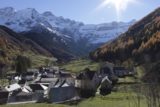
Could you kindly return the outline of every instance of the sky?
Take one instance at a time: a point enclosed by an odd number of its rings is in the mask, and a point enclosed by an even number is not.
[[[0,8],[9,7],[13,7],[17,10],[28,8],[34,8],[40,13],[42,13],[46,11],[51,11],[54,15],[58,16],[62,16],[65,18],[70,18],[70,19],[86,23],[87,24],[94,24],[105,23],[115,21],[121,21],[126,22],[130,21],[134,19],[138,20],[142,18],[157,8],[160,7],[160,0],[109,0],[107,1],[110,1],[105,4],[103,3],[107,0],[0,0]],[[117,1],[119,1],[119,8],[121,9],[119,14],[117,14]],[[127,4],[123,4],[126,2],[127,2]]]

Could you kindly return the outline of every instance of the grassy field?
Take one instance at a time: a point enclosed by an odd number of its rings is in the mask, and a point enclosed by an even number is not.
[[[138,107],[137,104],[138,104],[138,100],[136,99],[134,98],[136,98],[136,94],[130,93],[114,92],[112,94],[105,96],[101,96],[97,95],[96,97],[92,98],[89,99],[84,101],[79,104],[79,107]],[[147,105],[146,106],[144,102],[146,101],[143,98],[140,104],[140,107],[146,107]]]
[[[30,52],[29,52],[25,54],[24,55],[30,58],[32,63],[32,67],[35,68],[35,67],[46,66],[47,64],[55,62],[57,59],[53,57],[48,57],[40,55],[37,55]]]
[[[0,79],[0,86],[5,86],[9,84],[8,80],[6,79]]]
[[[91,68],[89,69],[97,71],[99,68],[100,64],[92,61],[91,60],[87,60],[83,59],[84,60],[80,59],[82,60],[75,60],[68,63],[64,65],[61,65],[61,67],[69,71],[74,72],[74,73],[79,72],[85,69],[86,68]]]

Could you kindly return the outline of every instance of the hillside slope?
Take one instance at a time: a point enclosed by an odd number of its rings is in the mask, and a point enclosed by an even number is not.
[[[148,61],[156,61],[160,59],[160,7],[153,12],[145,17],[141,20],[129,28],[129,30],[123,34],[118,38],[109,43],[106,44],[96,50],[90,54],[91,58],[95,60],[106,60],[114,62],[117,60],[122,61],[128,60],[126,59],[131,58],[135,61],[141,63]]]
[[[58,58],[59,61],[64,61],[72,59],[75,56],[70,53],[72,53],[69,49],[69,48],[64,40],[56,34],[54,33],[49,32],[43,28],[42,28],[39,26],[38,30],[37,27],[32,30],[28,32],[19,33],[22,35],[27,38],[31,39],[32,40],[36,43],[38,44],[49,52],[57,58]],[[65,40],[67,41],[66,37]]]
[[[11,66],[14,62],[17,55],[24,55],[28,57],[32,55],[39,56],[53,57],[51,53],[46,50],[31,40],[26,38],[21,35],[19,35],[10,29],[4,26],[0,26],[0,64],[3,65]],[[35,60],[35,58],[32,58],[32,60]]]
[[[23,36],[18,34],[10,29],[4,26],[0,26],[0,32],[1,30],[0,34],[0,38],[1,40],[4,39],[2,43],[1,41],[1,44],[4,48],[4,46],[12,50],[12,49],[16,49],[13,47],[16,47],[20,49],[22,50],[20,51],[30,50],[34,52],[35,53],[36,53],[48,56],[51,55],[50,53],[40,46],[31,40],[26,38],[26,37]],[[10,48],[11,44],[13,48]],[[5,42],[6,41],[8,42]]]
[[[98,61],[102,60],[104,61],[108,61],[116,63],[119,62],[117,63],[129,62],[129,61],[133,62],[134,65],[139,65],[143,67],[146,74],[144,75],[143,80],[147,81],[148,82],[160,82],[160,77],[159,68],[160,62],[159,64],[160,56],[160,7],[153,12],[148,15],[138,22],[129,28],[129,30],[125,33],[121,35],[120,36],[120,37],[116,39],[111,42],[104,45],[93,52],[90,53],[90,56],[93,60]]]

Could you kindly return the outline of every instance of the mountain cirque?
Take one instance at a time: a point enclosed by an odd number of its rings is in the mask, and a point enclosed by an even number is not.
[[[76,56],[86,56],[91,50],[95,49],[106,42],[115,38],[120,34],[126,31],[130,25],[131,25],[135,22],[134,20],[130,22],[126,23],[122,22],[116,22],[93,25],[95,24],[85,24],[81,22],[77,22],[73,20],[62,18],[64,17],[58,17],[54,15],[50,12],[48,11],[41,14],[34,9],[33,8],[29,8],[21,10],[16,11],[13,7],[7,7],[5,8],[0,9],[0,24],[6,26],[15,31],[34,41],[40,45],[51,53],[57,57],[61,57],[68,56],[64,58]],[[64,53],[63,55],[59,55],[59,53]]]

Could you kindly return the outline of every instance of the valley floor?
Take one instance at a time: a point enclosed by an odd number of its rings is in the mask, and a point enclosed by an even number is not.
[[[60,65],[62,68],[74,73],[77,73],[85,69],[86,68],[90,68],[88,69],[93,70],[97,71],[99,69],[100,65],[99,63],[94,62],[90,60],[84,59],[80,59],[78,60],[74,60],[66,64]]]
[[[141,67],[138,67],[136,68],[138,72],[136,76],[134,77],[128,77],[119,79],[119,81],[118,83],[113,90],[113,91],[111,94],[104,96],[99,95],[99,92],[96,93],[96,96],[91,98],[82,100],[82,101],[75,105],[59,104],[38,103],[36,104],[28,104],[10,105],[0,105],[0,107],[148,107],[149,102],[148,101],[146,96],[142,94],[145,88],[145,85],[144,87],[142,82],[141,84],[140,78],[143,74],[143,71]],[[67,63],[69,64],[61,65],[61,67],[68,70],[69,71],[76,73],[80,72],[82,70],[87,67],[93,70],[98,70],[100,65],[99,63],[96,63],[89,60],[77,60]],[[150,96],[149,98],[151,98]]]

